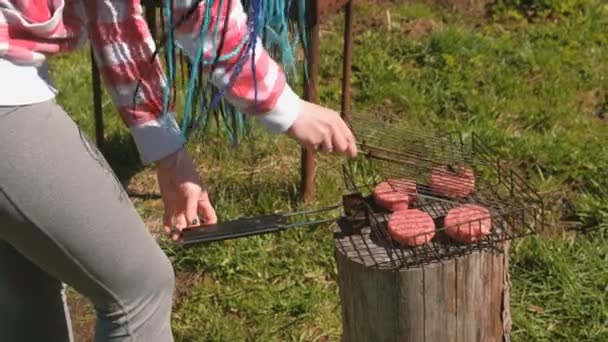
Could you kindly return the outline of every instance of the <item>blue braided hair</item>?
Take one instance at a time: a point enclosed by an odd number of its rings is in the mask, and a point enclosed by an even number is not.
[[[187,81],[183,75],[182,80],[186,92],[182,122],[182,134],[187,138],[197,130],[205,131],[212,115],[218,123],[222,121],[231,143],[236,144],[240,137],[250,133],[250,125],[247,117],[225,101],[224,94],[233,84],[246,62],[250,57],[254,87],[254,95],[256,104],[258,100],[255,57],[259,37],[268,51],[274,58],[279,59],[289,82],[295,80],[296,68],[295,48],[300,44],[307,50],[306,21],[306,2],[312,0],[241,0],[248,17],[248,32],[234,50],[219,55],[223,49],[224,41],[231,4],[231,0],[208,0],[204,3],[205,13],[199,32],[198,49],[188,65],[181,64],[182,76],[184,70],[188,70]],[[176,87],[176,73],[177,63],[174,34],[175,30],[193,15],[200,5],[202,0],[195,1],[189,10],[176,21],[173,15],[173,0],[163,0],[162,14],[163,18],[164,36],[153,55],[153,60],[158,54],[160,49],[164,46],[167,69],[167,81],[163,90],[163,109],[165,116],[171,103],[175,101]],[[207,67],[214,71],[218,63],[232,58],[239,55],[229,81],[217,90],[208,79],[203,79],[202,67]],[[210,27],[212,7],[218,5],[221,10],[227,1],[223,33],[219,32],[220,23],[217,19],[214,27]],[[208,32],[212,32],[213,40],[212,44],[213,58],[205,59],[203,55],[204,40]],[[290,18],[294,6],[294,1],[298,1],[297,8],[299,16],[295,25]]]

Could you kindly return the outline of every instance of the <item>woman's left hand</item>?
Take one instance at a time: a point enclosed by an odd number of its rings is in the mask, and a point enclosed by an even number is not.
[[[211,204],[207,191],[203,189],[202,183],[192,158],[184,147],[176,152],[156,162],[157,170],[157,177],[165,209],[163,220],[163,226],[166,233],[171,234],[173,240],[178,240],[180,237],[180,231],[187,227],[203,224],[213,224],[217,223],[217,218],[215,210]],[[199,212],[202,217],[202,223],[199,217]]]

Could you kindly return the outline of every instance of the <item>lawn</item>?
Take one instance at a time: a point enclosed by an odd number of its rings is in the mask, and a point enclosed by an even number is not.
[[[550,214],[547,232],[515,242],[511,256],[513,341],[608,341],[608,57],[608,5],[603,1],[552,0],[534,1],[505,0],[493,8],[492,14],[482,18],[414,2],[395,2],[359,1],[356,6],[353,110],[360,115],[379,113],[392,116],[410,127],[461,131],[466,135],[476,132],[543,194]],[[166,249],[174,263],[178,280],[173,326],[178,341],[336,341],[340,335],[340,313],[330,226],[312,230],[304,228],[275,235],[229,241],[186,250]],[[214,134],[190,142],[221,219],[302,208],[297,199],[299,148],[285,137],[270,137],[256,128],[254,138],[234,150]],[[158,233],[163,209],[152,169],[140,166],[129,133],[123,126],[107,96],[103,96],[108,146],[104,151],[153,233]],[[90,63],[86,52],[52,60],[52,74],[61,92],[58,100],[89,134],[93,133]],[[341,18],[335,18],[322,28],[322,50],[320,74],[320,102],[339,109],[341,57]],[[317,199],[305,207],[317,207],[334,203],[341,192],[339,158],[322,156],[318,165]],[[75,321],[79,337],[90,329],[91,314],[85,300],[72,293],[72,308],[82,316]],[[574,221],[586,229],[571,229]]]

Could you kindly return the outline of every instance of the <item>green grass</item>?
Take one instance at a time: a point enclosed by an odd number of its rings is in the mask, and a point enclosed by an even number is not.
[[[608,246],[605,234],[597,233],[584,237],[568,234],[545,240],[533,238],[516,245],[513,255],[511,272],[513,284],[512,303],[513,317],[515,324],[513,335],[514,340],[529,341],[553,341],[557,340],[572,341],[605,341],[608,336],[607,325],[608,305],[607,301],[608,269]]]
[[[493,17],[486,19],[473,18],[421,4],[387,4],[380,8],[358,1],[353,107],[358,114],[377,113],[390,114],[411,126],[427,129],[458,129],[466,135],[476,132],[544,194],[551,213],[551,234],[515,242],[511,256],[513,341],[608,341],[608,251],[605,228],[589,233],[561,232],[556,221],[565,215],[589,225],[608,225],[608,118],[608,80],[608,8],[599,1],[589,1],[581,8],[577,2],[561,11],[558,2],[545,1],[542,13],[530,19],[515,2],[504,1]],[[338,340],[340,333],[340,308],[338,300],[332,240],[328,226],[311,231],[305,228],[276,235],[217,243],[203,248],[168,251],[180,277],[180,296],[173,316],[177,340],[198,341],[260,340],[265,341],[309,341]],[[301,208],[296,199],[299,158],[297,145],[285,138],[273,138],[259,132],[253,144],[233,151],[211,136],[191,144],[204,175],[208,179],[213,201],[222,219]],[[89,62],[83,53],[53,60],[52,73],[61,92],[60,101],[87,132],[93,133]],[[104,104],[108,145],[105,152],[122,179],[136,192],[154,192],[155,186],[150,169],[141,167],[129,136],[106,95]],[[321,102],[339,109],[341,47],[333,42],[340,40],[341,19],[337,18],[324,27],[319,89]],[[307,204],[308,208],[335,203],[340,193],[338,159],[323,156],[318,167],[318,202]],[[162,210],[157,199],[133,199],[152,229],[157,229]],[[407,37],[413,26],[429,20],[438,25],[432,34],[415,39]],[[392,27],[388,31],[385,11],[391,11]]]

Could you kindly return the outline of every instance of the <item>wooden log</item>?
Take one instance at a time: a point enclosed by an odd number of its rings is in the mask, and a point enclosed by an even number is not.
[[[346,342],[390,341],[419,342],[501,342],[509,340],[510,327],[508,265],[508,245],[498,249],[479,250],[444,260],[436,261],[409,268],[391,269],[396,256],[392,255],[373,238],[369,230],[353,232],[349,229],[342,229],[346,224],[341,222],[335,233],[337,269],[342,311],[343,331],[342,340]]]

